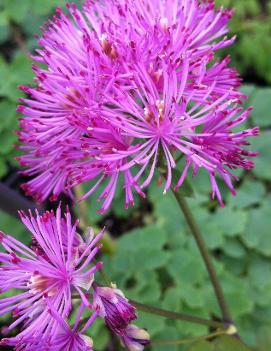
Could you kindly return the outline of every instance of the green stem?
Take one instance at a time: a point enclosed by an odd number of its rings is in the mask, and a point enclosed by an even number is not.
[[[193,323],[203,325],[214,328],[219,329],[223,328],[225,333],[225,327],[223,323],[217,321],[209,320],[202,318],[182,313],[179,313],[166,310],[143,304],[136,301],[132,300],[129,299],[129,302],[135,307],[139,310],[152,314],[175,320],[179,320]],[[80,299],[80,295],[73,295],[72,298],[76,300]],[[88,316],[81,321],[83,322],[88,321]]]
[[[203,259],[209,275],[215,292],[216,296],[223,318],[223,323],[231,324],[232,322],[231,316],[227,305],[225,299],[222,289],[217,276],[215,268],[213,264],[207,248],[198,225],[192,213],[184,196],[178,191],[176,192],[172,189],[174,195],[180,208],[182,211],[189,227],[194,237],[198,247]]]
[[[157,345],[176,345],[187,344],[197,342],[202,340],[206,340],[219,336],[227,334],[226,331],[227,330],[221,330],[207,335],[191,338],[176,340],[154,340],[153,339],[152,344]]]
[[[180,320],[193,323],[204,325],[215,328],[224,328],[224,324],[220,322],[209,320],[202,318],[189,315],[183,313],[179,313],[166,310],[147,305],[137,302],[133,300],[129,300],[129,302],[133,305],[139,310],[164,317],[175,320]]]

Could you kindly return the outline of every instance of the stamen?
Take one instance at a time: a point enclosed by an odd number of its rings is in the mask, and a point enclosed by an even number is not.
[[[164,17],[160,19],[160,25],[162,29],[166,32],[167,31],[169,27],[168,26],[168,18],[166,17]]]
[[[112,59],[116,59],[118,56],[116,49],[113,46],[108,39],[107,34],[105,33],[103,33],[100,38],[101,43],[104,53]]]
[[[48,290],[53,283],[48,277],[45,277],[39,274],[33,274],[29,281],[29,286],[30,284],[31,288],[30,292],[34,294],[47,291],[47,295],[50,296],[51,296],[55,295],[58,291],[59,290],[55,287],[52,288]]]

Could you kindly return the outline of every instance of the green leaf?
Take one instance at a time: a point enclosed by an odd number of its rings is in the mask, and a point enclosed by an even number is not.
[[[22,0],[24,1],[18,0],[11,0],[13,1],[8,0],[4,0],[4,5],[7,16],[11,20],[16,21],[14,22],[20,23],[23,21],[26,16],[31,4],[31,0]]]
[[[251,150],[253,150],[259,152],[259,156],[254,159],[255,164],[255,168],[253,169],[253,173],[258,177],[261,179],[271,180],[271,171],[270,152],[269,147],[270,149],[271,131],[266,131],[268,132],[262,132],[259,137],[251,139]]]
[[[242,341],[234,337],[226,335],[223,335],[215,340],[214,343],[215,347],[214,350],[217,351],[251,351]]]
[[[202,341],[199,342],[194,345],[189,351],[251,351],[243,342],[236,338],[231,336],[225,335],[222,336],[217,338],[216,338],[214,342]]]
[[[5,174],[6,176],[7,170],[7,166],[5,161],[1,158],[0,159],[0,178],[4,176]]]
[[[245,256],[246,255],[246,251],[244,247],[240,242],[235,239],[227,239],[224,243],[222,247],[223,250],[225,254],[226,254],[230,257],[237,258],[241,258]]]
[[[206,274],[205,270],[204,265],[200,256],[197,252],[187,248],[180,248],[177,250],[173,250],[170,260],[167,267],[170,274],[174,280],[184,287],[189,286],[193,284],[199,284],[204,282],[206,278]]]
[[[13,236],[18,240],[22,242],[27,245],[31,240],[31,235],[26,229],[19,219],[13,217],[0,210],[0,229],[7,234]]]
[[[169,326],[165,326],[165,328],[160,332],[153,337],[154,340],[162,340],[160,341],[167,340],[176,340],[180,339],[180,336],[178,332],[175,327]],[[178,345],[163,345],[155,344],[155,351],[177,351],[178,349]]]
[[[261,253],[267,256],[271,256],[271,238],[270,234],[271,222],[270,210],[271,202],[270,198],[263,202],[261,207],[250,210],[247,224],[246,231],[242,234],[242,238],[246,245],[250,248],[255,248]]]
[[[254,105],[254,109],[252,110],[251,115],[255,124],[260,126],[262,127],[266,127],[271,125],[270,110],[271,92],[271,88],[260,88],[262,89],[257,89],[256,93],[252,100],[251,104]]]
[[[200,342],[196,342],[188,351],[216,351],[214,347],[214,345],[207,341],[198,341]],[[236,351],[234,350],[226,350],[229,351]]]
[[[230,207],[226,207],[224,208],[218,208],[213,218],[215,222],[225,235],[232,237],[243,232],[246,226],[247,221],[248,217],[246,212],[243,211],[238,209],[234,209]]]
[[[138,315],[138,319],[136,322],[136,323],[139,327],[147,329],[151,336],[158,333],[163,331],[165,327],[166,321],[166,320],[167,319],[156,316],[153,315],[145,312],[139,311]]]
[[[227,205],[231,207],[241,208],[245,208],[249,206],[257,204],[261,202],[263,198],[265,193],[265,189],[264,185],[260,182],[255,180],[245,180],[241,187],[237,190],[237,196],[234,197],[230,195],[228,198]]]
[[[6,128],[10,127],[14,128],[14,122],[16,114],[15,111],[15,105],[8,100],[4,100],[0,102],[0,121],[1,119],[0,128],[0,132],[4,130]]]
[[[12,151],[14,147],[15,142],[17,141],[17,137],[14,133],[10,132],[3,132],[1,133],[0,134],[1,146],[0,151],[0,155],[6,155]]]
[[[167,240],[166,234],[161,228],[156,225],[150,225],[144,227],[132,230],[128,232],[119,239],[118,244],[120,252],[127,251],[125,250],[137,251],[146,248],[146,242],[148,242],[148,246],[150,249],[160,251]]]

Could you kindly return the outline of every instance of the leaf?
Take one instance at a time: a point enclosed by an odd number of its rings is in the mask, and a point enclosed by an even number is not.
[[[23,22],[23,21],[26,16],[28,11],[31,4],[30,0],[22,0],[24,1],[18,0],[11,0],[13,1],[7,0],[3,0],[5,1],[4,4],[7,15],[8,18],[9,16],[9,19],[15,21],[16,23],[20,23]]]
[[[165,326],[165,328],[160,332],[153,337],[153,340],[162,340],[160,341],[167,340],[176,340],[180,339],[180,335],[176,329],[175,327],[169,326]],[[178,345],[163,345],[155,344],[155,351],[177,351],[178,349]]]
[[[243,232],[246,226],[247,220],[247,213],[243,211],[238,209],[234,209],[230,207],[224,207],[226,208],[221,208],[217,209],[217,210],[213,218],[213,219],[218,226],[223,232],[226,236],[228,236],[232,237]]]
[[[146,312],[140,311],[138,313],[138,318],[136,322],[136,325],[140,326],[139,327],[147,329],[151,336],[154,334],[161,332],[164,330],[166,322],[166,319],[158,316],[155,316]]]
[[[226,335],[223,335],[215,340],[214,343],[215,347],[214,350],[217,351],[253,351],[247,347],[242,341],[234,337]]]
[[[202,341],[197,342],[189,351],[253,351],[247,347],[242,341],[234,337],[226,335],[224,335],[215,339],[214,342]]]
[[[224,272],[221,278],[222,287],[224,291],[226,300],[229,306],[230,306],[230,310],[234,318],[236,318],[251,312],[254,307],[254,303],[251,299],[249,292],[249,286],[247,282],[240,278],[234,276],[228,272]]]
[[[7,171],[7,169],[6,162],[2,159],[0,157],[0,178],[6,175]]]
[[[141,228],[135,229],[125,233],[118,241],[119,250],[122,252],[127,250],[134,251],[138,251],[145,248],[148,241],[147,246],[153,250],[160,251],[167,240],[166,234],[161,228],[154,224],[155,225],[151,225]]]
[[[271,126],[270,99],[271,101],[271,88],[260,88],[262,89],[257,89],[256,93],[251,102],[252,105],[254,105],[254,109],[252,110],[251,115],[255,124],[260,126],[263,127]]]
[[[234,196],[229,196],[228,198],[227,205],[231,207],[239,208],[245,208],[252,205],[257,204],[261,202],[263,198],[265,193],[265,189],[264,185],[260,182],[255,180],[251,181],[252,180],[245,180],[241,187],[237,190],[237,196],[233,197]]]
[[[190,286],[194,284],[199,284],[204,282],[206,278],[206,274],[205,270],[204,265],[200,256],[197,252],[187,248],[180,248],[177,250],[173,250],[171,256],[170,260],[167,267],[171,277],[183,287]]]
[[[251,150],[257,151],[260,155],[254,158],[255,165],[253,172],[254,174],[261,179],[271,180],[271,170],[270,153],[269,146],[270,148],[271,132],[269,131],[265,132],[262,132],[259,137],[251,139]]]
[[[271,204],[271,200],[270,198],[264,201],[261,207],[254,209],[249,210],[249,215],[246,230],[242,235],[242,238],[247,247],[256,249],[263,254],[267,256],[271,256],[271,237],[270,233],[271,223],[270,208]]]
[[[240,258],[244,257],[246,255],[246,251],[243,245],[238,241],[234,239],[229,239],[223,244],[222,248],[225,254],[227,254],[229,257]]]
[[[4,100],[0,102],[0,121],[1,119],[0,127],[0,132],[9,127],[15,128],[14,127],[14,121],[16,116],[14,103],[12,103],[8,100]]]
[[[27,245],[31,240],[31,235],[26,229],[19,219],[15,218],[12,216],[5,213],[0,210],[0,229],[7,234],[13,236],[18,240],[22,242]]]
[[[17,138],[15,134],[10,131],[6,131],[1,133],[0,134],[1,146],[0,151],[0,155],[6,155],[12,151],[14,147],[14,145],[17,140]]]
[[[216,351],[214,347],[214,345],[207,341],[198,341],[200,342],[196,342],[188,351]],[[234,350],[226,350],[229,351],[236,351]]]

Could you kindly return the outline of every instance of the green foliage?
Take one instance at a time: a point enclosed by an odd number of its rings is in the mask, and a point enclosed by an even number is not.
[[[244,344],[241,341],[234,337],[228,336],[225,335],[218,338],[213,342],[202,341],[195,344],[189,351],[250,351],[250,349]]]
[[[234,45],[229,49],[226,50],[225,54],[229,53],[232,57],[232,61],[233,65],[237,66],[242,75],[247,75],[251,78],[253,75],[257,75],[258,80],[267,83],[271,83],[271,67],[270,63],[271,47],[270,37],[271,33],[271,0],[266,0],[262,1],[258,0],[217,0],[216,3],[235,10],[235,15],[230,23],[231,35],[237,34],[237,38],[236,45]]]
[[[223,186],[222,192],[226,202],[226,209],[220,209],[215,202],[209,202],[209,179],[202,170],[196,179],[189,179],[194,189],[194,196],[187,182],[184,194],[191,196],[188,201],[199,223],[207,244],[213,255],[218,273],[240,334],[249,345],[257,347],[257,351],[267,351],[271,349],[270,331],[271,325],[271,212],[270,184],[271,180],[270,146],[271,134],[271,114],[269,105],[271,100],[271,89],[250,84],[243,87],[242,91],[249,96],[245,106],[253,105],[252,117],[249,122],[250,126],[261,125],[261,136],[252,140],[252,148],[261,154],[255,160],[256,168],[250,173],[239,172],[240,182],[237,186],[237,196],[233,198]],[[93,198],[88,201],[87,213],[91,225],[108,224],[113,217],[114,235],[119,236],[116,240],[116,251],[112,257],[105,256],[105,268],[111,278],[130,298],[175,311],[180,311],[207,318],[214,315],[219,316],[219,310],[201,258],[172,194],[162,195],[163,189],[154,182],[148,192],[149,201],[147,205],[137,198],[135,209],[124,210],[122,190],[119,186],[117,198],[109,215],[101,216],[96,213],[98,205]],[[17,89],[18,85],[32,83],[31,63],[21,49],[32,50],[36,45],[32,35],[39,32],[39,27],[53,11],[55,7],[64,5],[65,0],[0,0],[0,43],[1,47],[0,68],[0,178],[6,175],[16,153],[12,145],[17,141],[13,130],[17,128],[16,100],[22,95]],[[266,10],[262,6],[263,0],[219,0],[218,4],[236,8],[236,16],[231,23],[232,32],[238,34],[238,41],[229,51],[242,74],[258,82],[271,83],[271,42],[271,1],[266,1]],[[207,328],[189,323],[174,321],[140,312],[138,324],[149,329],[153,339],[178,339],[208,334]],[[191,346],[152,346],[153,351],[213,351],[248,351],[237,339],[222,336],[216,344],[204,341]],[[30,238],[19,222],[0,212],[1,229],[16,236],[26,244]],[[101,321],[94,324],[89,333],[95,340],[95,350],[103,351],[109,337]],[[24,45],[17,39],[20,34]]]

